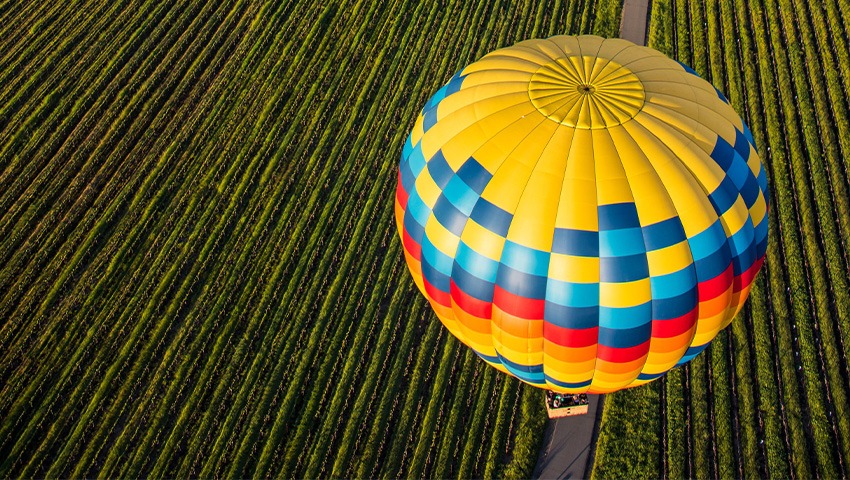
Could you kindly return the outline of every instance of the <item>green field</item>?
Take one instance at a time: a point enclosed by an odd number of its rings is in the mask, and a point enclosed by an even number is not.
[[[524,39],[572,31],[614,34],[618,23],[613,2],[367,1],[333,2],[91,1],[23,2],[0,0],[0,461],[0,477],[363,477],[528,476],[535,463],[545,415],[540,392],[495,372],[446,333],[416,289],[405,266],[392,215],[397,166],[403,142],[425,100],[457,70],[490,50]]]
[[[392,216],[397,164],[404,139],[426,99],[458,70],[493,49],[525,39],[563,33],[617,36],[620,2],[613,0],[378,2],[143,1],[0,2],[0,477],[529,477],[534,466],[546,419],[542,393],[489,368],[443,329],[407,273]],[[720,88],[751,126],[772,185],[769,256],[743,313],[695,362],[646,387],[608,395],[593,473],[599,477],[731,477],[834,478],[850,476],[850,258],[850,106],[850,1],[826,0],[811,7],[805,0],[719,1],[653,0],[650,44],[689,65]]]
[[[766,262],[753,288],[748,304],[730,328],[720,333],[713,345],[686,367],[674,371],[651,386],[608,396],[594,470],[596,477],[743,478],[846,478],[850,473],[850,375],[847,368],[850,351],[850,289],[848,251],[850,244],[850,169],[850,111],[847,92],[850,85],[850,1],[808,2],[804,0],[711,1],[653,0],[649,44],[689,65],[723,91],[751,128],[771,182],[770,236]]]

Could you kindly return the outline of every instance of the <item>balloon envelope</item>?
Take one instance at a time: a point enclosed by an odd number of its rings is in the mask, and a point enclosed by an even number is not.
[[[749,130],[721,93],[692,70],[654,50],[624,40],[585,36],[560,36],[528,41],[490,53],[461,70],[425,104],[402,150],[395,210],[406,261],[415,281],[447,329],[493,367],[533,385],[563,392],[603,393],[647,383],[698,355],[741,309],[766,251],[768,222],[767,178]]]

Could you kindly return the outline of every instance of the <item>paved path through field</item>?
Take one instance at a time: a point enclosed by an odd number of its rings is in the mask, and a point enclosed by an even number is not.
[[[647,13],[649,0],[625,0],[623,5],[620,29],[620,37],[639,45],[646,45],[647,27]]]
[[[604,397],[600,395],[588,395],[589,403],[588,414],[551,420],[547,424],[543,442],[533,477],[542,479],[585,478],[589,477],[590,458],[595,447],[596,435],[604,401]]]

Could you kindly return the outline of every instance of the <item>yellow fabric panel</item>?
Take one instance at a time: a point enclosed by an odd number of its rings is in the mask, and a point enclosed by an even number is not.
[[[528,104],[528,79],[522,82],[507,82],[489,83],[471,87],[467,87],[443,99],[437,107],[438,121],[429,132],[444,129],[450,133],[455,130],[457,125],[463,128],[474,123],[481,117],[493,114],[503,110],[507,107],[522,104]],[[453,128],[444,127],[442,124],[443,120],[452,122]],[[463,119],[470,119],[464,124],[454,118],[456,116]]]
[[[410,135],[411,135],[411,141],[414,146],[418,144],[421,140],[424,133],[424,118],[422,114],[419,114],[416,120]]]
[[[445,98],[441,103],[451,100],[453,97],[461,95],[465,98],[467,103],[471,100],[467,93],[477,91],[477,87],[481,86],[490,85],[498,86],[503,85],[509,85],[510,91],[519,87],[511,84],[522,84],[522,90],[527,90],[528,86],[528,82],[532,76],[532,72],[516,70],[501,70],[497,72],[492,71],[474,72],[467,74],[463,80],[463,89]],[[471,99],[478,100],[486,98],[486,95],[478,94]],[[497,94],[502,94],[502,92],[497,92]]]
[[[721,215],[722,223],[728,239],[730,237],[739,231],[745,224],[750,217],[749,212],[743,199],[739,194],[737,199],[729,209]]]
[[[563,181],[555,227],[592,231],[598,231],[598,217],[596,197],[596,179],[593,156],[591,131],[578,129],[574,133],[568,155],[567,166]]]
[[[662,92],[647,92],[647,99],[644,108],[644,112],[664,120],[671,118],[668,126],[681,128],[699,126],[704,129],[714,132],[732,144],[734,144],[735,136],[735,127],[727,122],[721,113],[708,109],[697,101],[688,101],[678,96],[670,94],[668,89]]]
[[[712,206],[701,186],[696,180],[693,175],[671,151],[672,146],[668,146],[651,131],[645,127],[643,123],[647,123],[657,130],[665,130],[657,121],[647,116],[639,114],[633,121],[623,125],[640,146],[647,158],[649,159],[673,202],[677,212],[688,212],[679,216],[682,222],[686,236],[691,237],[703,231],[713,224],[717,218]],[[675,143],[674,136],[667,133],[666,137]],[[715,183],[720,183],[716,178]]]
[[[566,136],[553,133],[565,127],[557,124],[548,143],[541,154],[527,183],[522,190],[521,196],[515,210],[513,220],[507,235],[508,239],[519,244],[542,251],[550,251],[552,244],[559,196],[561,192],[567,157],[562,153],[569,150],[570,139]],[[525,148],[516,150],[515,154],[525,155]]]
[[[551,252],[549,268],[549,277],[556,280],[575,283],[598,283],[600,280],[600,262],[598,257],[584,257],[560,254]]]
[[[612,38],[604,41],[597,48],[596,56],[601,59],[610,59],[611,63],[616,65],[616,69],[618,70],[640,56],[646,55],[646,53],[641,51],[642,49],[636,47],[633,43],[622,39]],[[601,75],[606,71],[597,67],[591,73],[591,80]]]
[[[426,223],[425,232],[428,238],[435,247],[444,254],[453,258],[457,250],[460,238],[448,230],[432,215]]]
[[[764,195],[760,194],[756,199],[755,203],[751,206],[749,210],[754,226],[759,224],[764,218],[767,213],[767,205],[765,201]]]
[[[747,160],[747,164],[754,177],[758,178],[761,170],[762,166],[761,160],[758,154],[753,145],[749,144],[749,156]]]
[[[502,332],[498,327],[493,326],[493,345],[495,349],[500,355],[513,362],[522,365],[528,366],[541,364],[543,360],[542,345],[542,340],[538,339],[531,339],[519,338]],[[541,344],[538,348],[528,346],[533,344]],[[494,321],[500,314],[495,313],[494,307]]]
[[[563,61],[564,53],[561,47],[556,43],[548,39],[541,39],[537,40],[533,40],[526,44],[522,41],[519,45],[525,48],[532,48],[537,50],[545,56],[546,60],[540,62],[543,64],[555,61]]]
[[[635,141],[621,125],[608,130],[618,149],[622,166],[625,173],[629,180],[629,187],[635,203],[641,224],[645,226],[657,223],[677,216],[678,214],[666,189],[644,153]]]
[[[496,355],[492,340],[492,336],[489,319],[479,319],[465,312],[461,309],[453,304],[453,310],[458,328],[463,333],[464,343],[478,352],[490,356]]]
[[[571,383],[577,383],[586,381],[591,379],[594,373],[596,361],[594,348],[592,353],[593,357],[590,360],[565,362],[556,357],[549,354],[548,343],[544,347],[544,365],[545,373],[564,382]]]
[[[664,93],[663,83],[668,82],[672,84],[690,85],[686,78],[690,74],[677,65],[665,65],[659,68],[640,71],[639,75],[647,90],[656,93]],[[695,95],[691,87],[690,93],[686,95],[685,99],[694,99]]]
[[[717,135],[704,126],[700,126],[696,120],[688,114],[695,114],[698,112],[685,112],[660,105],[652,101],[658,97],[653,97],[647,101],[641,113],[644,115],[649,115],[666,124],[671,128],[678,132],[684,137],[693,140],[700,145],[702,150],[710,152],[713,148]],[[700,135],[701,141],[696,141],[697,130],[701,127],[708,135]]]
[[[549,42],[545,39],[528,39],[515,44],[516,49],[511,49],[504,53],[541,64],[547,63],[558,56],[562,56],[563,54],[552,56],[553,50],[547,49]]]
[[[482,146],[495,141],[501,148],[506,140],[503,135],[496,137],[496,133],[500,132],[509,127],[519,132],[524,128],[527,133],[540,123],[542,117],[533,106],[524,101],[517,103],[523,95],[527,100],[527,94],[521,93],[498,97],[489,101],[460,109],[430,129],[422,139],[422,151],[426,158],[431,158],[440,148],[452,167],[457,168]],[[493,158],[482,157],[479,161],[491,172],[496,170],[498,164],[494,164]],[[505,150],[498,150],[495,160],[500,163],[505,157]],[[516,118],[522,119],[526,115],[529,122],[518,122]]]
[[[703,151],[710,154],[714,148],[719,135],[734,144],[736,132],[734,128],[722,122],[718,123],[709,120],[718,118],[712,117],[706,120],[707,111],[703,106],[695,104],[689,104],[692,108],[684,108],[674,109],[659,105],[657,101],[661,96],[657,95],[647,102],[641,114],[649,115],[659,120],[672,129],[680,132],[683,137],[692,141]],[[681,99],[670,99],[681,104]]]
[[[477,253],[490,259],[496,261],[500,261],[505,242],[505,238],[498,235],[483,227],[473,220],[469,218],[462,233],[461,238],[464,242],[468,246]]]
[[[516,130],[527,133],[520,143],[514,146],[513,140],[505,140],[503,148],[510,153],[511,162],[505,162],[497,169],[492,178],[482,193],[482,197],[509,213],[515,212],[516,208],[534,169],[543,149],[559,125],[546,121],[532,120],[531,118],[518,120]],[[491,143],[499,143],[499,138],[494,138]],[[526,123],[530,125],[519,126]]]
[[[487,55],[476,62],[464,68],[463,74],[466,75],[481,71],[502,70],[512,70],[533,73],[539,68],[540,63],[512,55],[503,51],[498,51]]]
[[[695,329],[691,329],[683,334],[670,338],[665,338],[651,337],[650,352],[640,373],[649,374],[655,374],[665,372],[673,368],[684,355],[691,344]]]
[[[704,105],[704,109],[712,114],[723,118],[726,122],[725,124],[743,131],[743,122],[739,116],[730,105],[718,99],[717,92],[711,84],[700,78],[689,74],[686,79],[694,88],[697,95],[697,101]]]
[[[431,176],[426,167],[416,180],[415,189],[425,205],[432,209],[435,205],[442,191]]]
[[[581,45],[585,37],[583,37],[581,42],[577,36],[560,35],[548,38],[546,41],[553,43],[562,49],[565,53],[565,55],[580,54],[581,50]]]
[[[608,381],[611,381],[615,378],[622,378],[637,377],[645,363],[646,355],[635,360],[627,362],[611,362],[601,359],[597,359],[595,370],[595,377],[598,376],[610,375]]]
[[[624,172],[622,164],[619,159],[620,155],[614,144],[611,136],[605,129],[592,131],[592,142],[594,155],[597,193],[597,205],[605,205],[623,203],[632,203],[634,199],[632,194],[629,180]]]
[[[677,161],[685,166],[702,188],[704,194],[714,191],[725,177],[725,173],[717,163],[713,161],[707,153],[685,137],[678,133],[666,124],[662,123],[647,115],[640,115],[635,119],[640,121],[642,125],[649,129],[654,136],[672,151],[675,152]]]
[[[615,283],[605,282],[599,282],[600,297],[599,301],[601,305],[614,308],[620,308],[641,305],[650,301],[652,297],[649,278],[642,279],[630,282],[619,282]]]
[[[702,302],[700,305],[700,317],[698,321],[695,334],[692,343],[693,346],[702,345],[711,341],[717,334],[726,318],[727,313],[726,308],[715,314],[708,316],[702,314]],[[729,292],[731,295],[731,288]]]
[[[601,47],[602,44],[608,40],[598,36],[592,35],[580,36],[581,41],[577,43],[578,49],[578,53],[585,56],[595,56]]]
[[[538,326],[539,334],[535,336],[530,333],[531,328],[536,324],[529,320],[521,319],[503,311],[494,304],[492,308],[492,335],[493,345],[500,354],[514,362],[523,365],[541,365],[543,352],[542,319]],[[523,321],[528,322],[529,333],[522,337],[512,334],[511,331],[516,332],[517,328]]]
[[[650,276],[661,276],[679,271],[693,264],[693,259],[688,241],[683,241],[668,247],[652,251],[646,253]]]
[[[641,370],[637,369],[628,372],[620,373],[610,373],[604,369],[608,365],[603,366],[604,363],[610,365],[610,363],[598,359],[596,370],[590,388],[595,390],[598,389],[602,391],[612,391],[620,389],[630,384],[636,379]],[[642,363],[642,359],[638,361]]]
[[[642,76],[643,72],[661,69],[667,70],[674,74],[676,74],[675,70],[670,70],[669,60],[665,61],[663,54],[656,55],[654,52],[650,52],[646,55],[641,55],[635,52],[634,56],[628,61],[622,64],[631,71],[638,75]],[[617,56],[616,61],[620,62],[621,58]],[[630,52],[631,49],[624,52]]]
[[[701,107],[696,101],[696,94],[692,86],[686,83],[678,81],[678,78],[671,79],[668,77],[666,81],[644,81],[647,107],[653,106],[671,110],[687,116],[691,118],[698,118]]]
[[[544,351],[547,356],[557,360],[565,365],[589,365],[588,370],[592,372],[593,366],[596,360],[597,344],[578,348],[559,345],[544,338]],[[577,366],[576,373],[580,370]]]

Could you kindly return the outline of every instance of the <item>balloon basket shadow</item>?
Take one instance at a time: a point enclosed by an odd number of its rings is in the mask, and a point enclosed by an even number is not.
[[[551,419],[588,414],[589,402],[586,394],[563,394],[550,391],[547,391],[545,400],[548,416]]]

